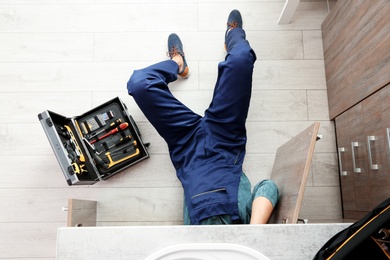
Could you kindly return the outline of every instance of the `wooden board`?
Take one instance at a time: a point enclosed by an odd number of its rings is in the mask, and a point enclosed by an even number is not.
[[[316,122],[286,143],[278,148],[277,151],[272,172],[270,179],[276,183],[279,189],[280,199],[268,223],[297,223],[306,185],[316,141],[320,124],[319,122]]]
[[[68,202],[68,219],[67,226],[70,227],[75,227],[96,226],[97,208],[97,201],[82,200],[74,199],[69,199]]]

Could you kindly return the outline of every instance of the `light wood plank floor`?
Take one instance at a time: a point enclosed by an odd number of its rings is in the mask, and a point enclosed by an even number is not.
[[[237,8],[242,12],[247,37],[259,57],[254,67],[253,96],[248,121],[248,153],[244,167],[253,184],[270,176],[276,148],[316,121],[320,121],[323,139],[317,143],[301,215],[312,223],[341,219],[341,209],[333,122],[328,120],[326,90],[320,26],[328,12],[327,2],[301,2],[291,24],[280,26],[277,22],[285,0],[208,1],[202,0],[155,0],[0,0],[0,148],[0,210],[0,259],[54,259],[56,247],[56,228],[66,226],[67,214],[60,209],[67,204],[67,198],[98,200],[98,225],[166,225],[182,223],[182,191],[169,160],[166,145],[147,121],[126,91],[126,83],[133,70],[165,59],[167,37],[172,32],[178,33],[182,38],[191,72],[190,78],[173,83],[170,88],[174,94],[196,112],[202,114],[209,104],[216,78],[218,62],[224,59],[223,43],[226,19],[230,10]],[[79,115],[116,96],[121,97],[138,124],[146,142],[150,142],[151,158],[102,183],[85,187],[68,187],[37,117],[38,113],[48,109],[67,116]]]

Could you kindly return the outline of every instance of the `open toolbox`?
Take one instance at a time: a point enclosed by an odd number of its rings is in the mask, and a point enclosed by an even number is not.
[[[38,117],[54,152],[67,181],[68,185],[90,185],[102,180],[105,180],[133,165],[150,157],[146,147],[149,145],[142,142],[141,135],[137,126],[132,117],[128,113],[127,108],[123,102],[117,97],[79,116],[67,117],[47,110],[39,114]]]

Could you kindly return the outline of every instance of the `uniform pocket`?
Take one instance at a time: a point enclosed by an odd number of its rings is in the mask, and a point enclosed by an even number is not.
[[[191,197],[191,201],[194,209],[203,207],[208,206],[214,204],[228,203],[229,201],[229,196],[226,190],[226,188],[220,188],[216,189],[199,193]]]

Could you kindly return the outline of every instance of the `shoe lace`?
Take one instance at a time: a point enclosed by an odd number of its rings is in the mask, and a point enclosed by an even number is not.
[[[227,22],[227,23],[228,28],[235,29],[233,28],[238,28],[238,22],[236,21],[230,21],[232,22]]]
[[[176,46],[171,47],[171,50],[166,53],[167,56],[171,58],[172,58],[177,55],[181,55],[184,56],[184,53],[181,53]]]

